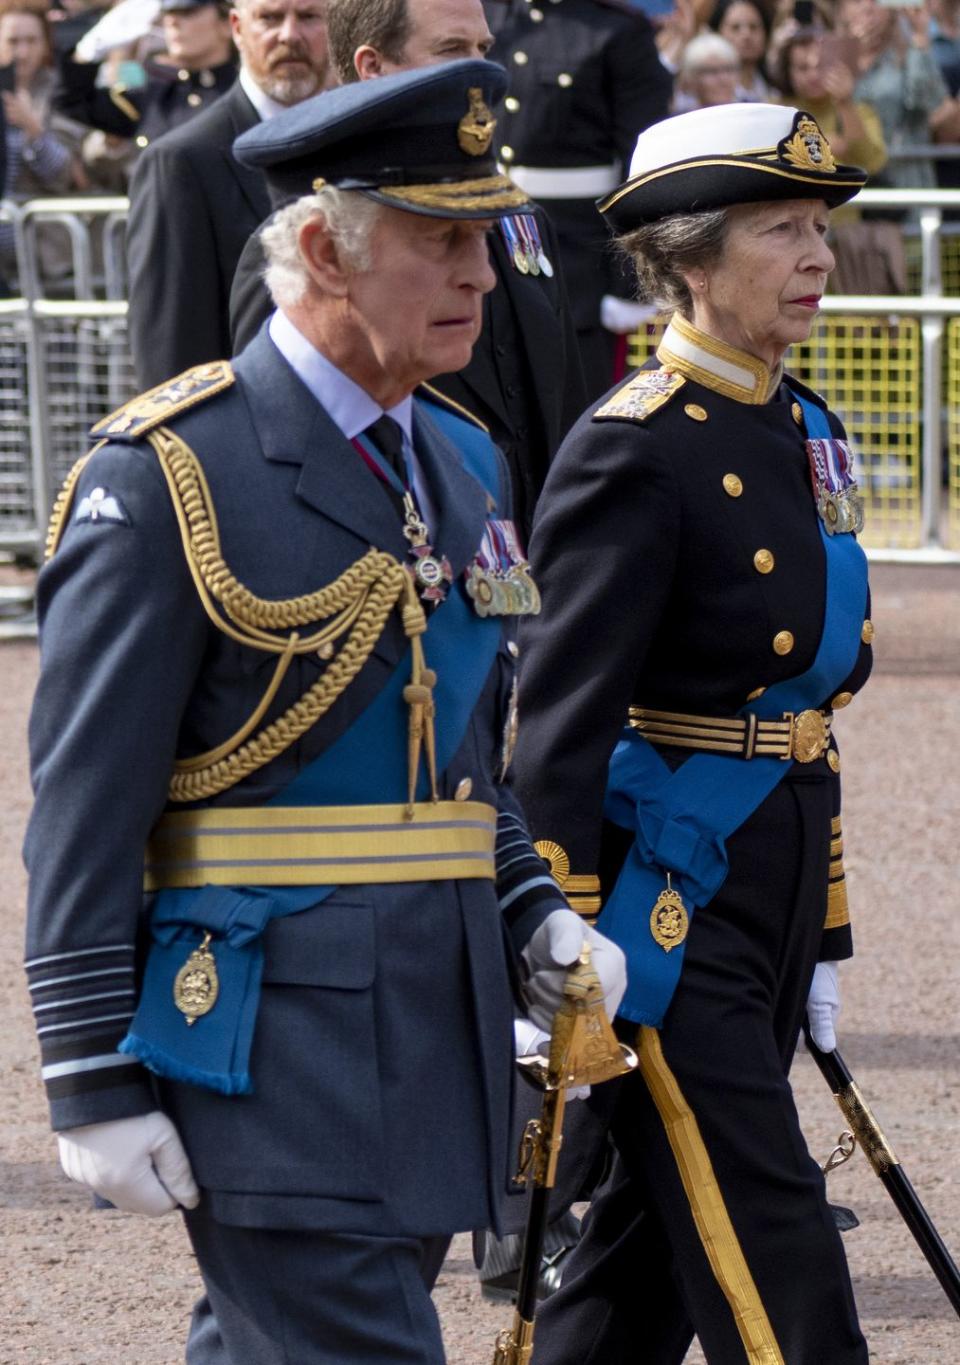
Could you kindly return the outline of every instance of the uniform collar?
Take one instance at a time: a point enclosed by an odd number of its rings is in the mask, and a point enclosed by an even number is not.
[[[778,365],[773,372],[760,360],[699,330],[677,312],[670,322],[657,349],[657,356],[664,368],[678,372],[710,389],[745,404],[762,405],[769,401],[777,391],[782,378],[782,365]]]

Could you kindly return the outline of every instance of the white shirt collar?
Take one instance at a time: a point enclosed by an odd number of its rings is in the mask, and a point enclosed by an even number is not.
[[[288,107],[275,100],[259,87],[245,66],[241,64],[238,76],[240,86],[254,107],[261,120],[265,121],[282,112]]]
[[[281,310],[277,310],[269,321],[269,335],[283,357],[347,438],[352,440],[385,413],[399,422],[409,447],[412,451],[413,400],[411,394],[386,411],[358,384],[336,366],[309,342]]]

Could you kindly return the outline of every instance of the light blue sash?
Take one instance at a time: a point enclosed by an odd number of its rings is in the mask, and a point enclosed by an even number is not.
[[[248,1065],[259,997],[263,960],[261,937],[270,919],[318,906],[336,887],[208,887],[158,892],[150,914],[151,946],[137,1012],[119,1051],[135,1056],[157,1074],[231,1094],[252,1091]],[[268,805],[313,806],[406,802],[407,796],[407,707],[402,694],[410,674],[410,651],[408,647],[386,685],[341,737],[296,776]],[[480,618],[472,608],[461,579],[452,585],[445,602],[430,613],[424,644],[427,663],[435,672],[437,771],[441,774],[459,749],[498,650],[503,624],[498,618]],[[173,984],[177,973],[206,930],[214,934],[213,950],[220,991],[214,1008],[190,1026],[173,1003]],[[486,433],[434,404],[426,403],[431,419],[456,446],[468,472],[494,497],[500,499],[500,467],[496,450]],[[426,774],[420,773],[418,800],[428,795]]]
[[[746,821],[787,773],[789,765],[779,758],[756,756],[749,760],[727,755],[694,754],[673,773],[652,745],[628,726],[611,757],[604,813],[614,823],[633,832],[635,838],[614,889],[599,918],[597,927],[623,947],[628,963],[628,988],[619,1012],[635,1023],[659,1027],[683,969],[684,942],[667,951],[652,938],[648,917],[664,887],[668,870],[692,921],[694,909],[709,902],[722,886],[728,871],[725,840]],[[822,635],[815,660],[808,672],[774,685],[738,713],[768,719],[820,705],[849,675],[857,659],[866,605],[867,583],[866,558],[852,534],[829,536],[817,520],[826,559],[826,600]],[[816,439],[832,437],[825,413],[797,393],[809,437]]]

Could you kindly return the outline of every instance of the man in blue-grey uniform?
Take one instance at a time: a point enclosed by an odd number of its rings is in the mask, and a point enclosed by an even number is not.
[[[248,133],[237,148],[290,199],[264,237],[276,312],[236,362],[203,365],[135,400],[94,429],[99,443],[74,472],[57,504],[41,586],[42,673],[30,727],[36,802],[25,849],[31,877],[27,965],[54,1125],[65,1171],[124,1210],[158,1214],[182,1205],[212,1308],[196,1319],[188,1359],[250,1365],[444,1360],[429,1289],[444,1245],[454,1230],[497,1225],[513,1156],[508,1149],[513,1011],[549,1027],[567,967],[589,939],[611,1013],[624,987],[622,954],[572,912],[534,849],[506,779],[515,728],[513,684],[517,619],[538,609],[538,593],[511,527],[507,467],[483,429],[422,382],[467,362],[492,278],[484,236],[499,214],[523,211],[526,197],[498,171],[492,155],[493,108],[506,86],[502,68],[468,60],[351,86],[301,105]]]

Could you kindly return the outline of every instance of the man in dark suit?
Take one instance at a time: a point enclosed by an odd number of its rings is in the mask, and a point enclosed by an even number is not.
[[[147,388],[175,375],[194,364],[230,356],[229,295],[234,272],[247,240],[271,210],[263,175],[238,164],[232,153],[233,140],[257,122],[316,93],[327,84],[329,68],[323,10],[319,0],[241,0],[230,16],[241,63],[238,81],[212,108],[144,149],[131,182],[127,246],[130,278],[129,333],[138,382]]]
[[[536,500],[555,450],[587,402],[573,320],[560,265],[560,250],[549,217],[539,210],[533,219],[504,219],[490,235],[491,263],[497,275],[497,287],[484,298],[484,326],[470,362],[461,372],[436,377],[436,386],[481,419],[507,457],[514,489],[514,516],[526,543]],[[480,0],[402,0],[373,4],[366,0],[330,0],[327,21],[331,62],[342,84],[462,57],[484,56],[492,42]],[[259,238],[253,237],[241,257],[229,305],[235,353],[254,336],[273,305],[262,282],[263,254]]]
[[[466,60],[343,88],[250,130],[236,150],[291,199],[265,236],[276,314],[236,362],[204,364],[130,403],[95,429],[98,445],[59,503],[50,559],[39,590],[43,663],[31,728],[36,800],[25,850],[32,881],[27,964],[64,1170],[126,1211],[159,1214],[182,1205],[218,1330],[191,1345],[191,1361],[238,1365],[361,1365],[399,1359],[441,1365],[444,1351],[428,1288],[453,1231],[498,1223],[514,1155],[508,1142],[514,1000],[537,1025],[549,1025],[586,937],[612,1014],[625,985],[622,954],[573,913],[533,847],[509,785],[517,619],[538,606],[511,524],[509,475],[488,434],[421,381],[465,364],[481,324],[481,296],[494,286],[484,238],[498,216],[525,206],[492,157],[492,107],[505,89],[502,68]],[[138,932],[151,939],[141,982],[134,965]]]

